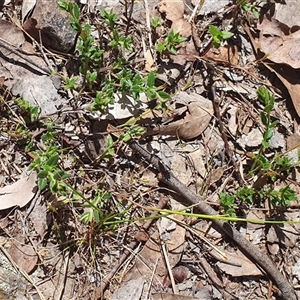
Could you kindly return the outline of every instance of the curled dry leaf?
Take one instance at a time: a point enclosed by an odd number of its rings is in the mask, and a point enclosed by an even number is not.
[[[9,208],[16,206],[23,207],[33,198],[37,191],[37,186],[36,182],[37,176],[36,172],[32,172],[30,175],[25,178],[23,178],[12,184],[4,187],[0,189],[0,208],[1,210]]]
[[[193,102],[187,105],[188,111],[184,118],[177,121],[172,122],[167,125],[157,127],[152,129],[148,129],[146,135],[169,135],[176,136],[184,140],[190,140],[199,136],[208,126],[212,116],[213,112],[212,103],[207,99],[198,95],[198,102]],[[186,94],[185,96],[187,97],[191,96]]]

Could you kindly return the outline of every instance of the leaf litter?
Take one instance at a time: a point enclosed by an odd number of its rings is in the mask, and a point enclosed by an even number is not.
[[[235,7],[227,1],[212,2],[206,1],[177,2],[164,0],[148,5],[147,1],[133,5],[132,12],[136,28],[141,32],[146,28],[147,14],[167,19],[161,29],[162,36],[172,29],[188,39],[178,49],[178,55],[164,54],[162,59],[150,48],[148,31],[143,36],[143,49],[135,49],[146,71],[161,69],[159,78],[173,95],[167,113],[153,112],[149,115],[146,101],[141,101],[138,108],[130,96],[126,100],[115,93],[116,102],[107,114],[90,117],[88,93],[84,99],[65,91],[60,86],[56,87],[49,75],[50,68],[61,68],[55,55],[47,52],[49,61],[45,62],[38,46],[27,45],[22,31],[10,22],[2,20],[1,51],[0,67],[4,78],[0,91],[10,90],[11,95],[6,97],[3,111],[15,109],[12,99],[19,96],[38,106],[43,116],[54,116],[68,154],[64,153],[64,164],[72,173],[72,184],[89,199],[93,196],[95,186],[106,186],[114,196],[106,205],[121,208],[128,204],[139,207],[132,216],[147,215],[146,205],[155,207],[157,198],[167,193],[171,208],[180,211],[185,207],[174,208],[172,204],[182,201],[181,197],[158,184],[150,167],[123,145],[118,146],[118,151],[106,164],[97,160],[105,155],[105,137],[119,133],[108,129],[108,123],[117,126],[141,116],[137,122],[145,127],[146,133],[141,139],[141,143],[158,156],[185,185],[202,196],[222,213],[218,193],[238,188],[234,172],[217,123],[224,123],[229,147],[233,150],[241,172],[248,167],[250,152],[257,151],[263,138],[259,115],[260,106],[256,101],[256,89],[265,84],[281,102],[276,102],[273,118],[283,122],[270,143],[270,156],[279,149],[293,156],[294,162],[298,163],[297,146],[299,104],[297,52],[298,31],[295,18],[290,17],[288,22],[281,17],[295,11],[289,5],[268,3],[270,11],[280,12],[282,16],[262,12],[261,20],[250,19],[251,30],[244,24],[235,31],[235,39],[242,34],[241,45],[234,40],[222,42],[219,49],[211,48],[206,28],[215,22],[224,30],[230,30],[235,22]],[[15,112],[13,120],[1,119],[1,163],[4,167],[1,176],[1,221],[4,238],[10,237],[9,232],[14,232],[11,245],[6,241],[10,257],[22,270],[32,278],[45,279],[39,289],[32,283],[32,289],[51,299],[97,299],[96,288],[105,284],[103,297],[107,299],[201,299],[264,298],[275,299],[276,290],[250,257],[245,256],[236,245],[208,221],[202,221],[206,226],[199,226],[199,220],[174,214],[171,220],[164,216],[150,227],[149,233],[134,235],[143,222],[137,220],[134,225],[116,228],[115,232],[95,233],[96,224],[89,226],[80,223],[80,216],[84,209],[77,202],[45,192],[36,195],[37,177],[33,175],[26,179],[19,179],[21,170],[27,168],[30,157],[13,136],[22,119],[18,119]],[[299,283],[298,258],[299,224],[257,225],[248,223],[237,226],[238,230],[262,251],[267,251],[275,262],[281,264],[280,269],[295,287]],[[286,220],[299,220],[296,200],[277,216],[267,202],[258,205],[239,203],[239,213],[249,219],[267,220],[273,217]],[[141,247],[131,250],[132,256],[125,265],[119,266],[118,274],[109,282],[104,282],[112,266],[116,265],[124,250],[135,235]],[[95,13],[102,6],[112,7],[118,4],[120,12],[124,7],[117,1],[111,5],[105,1],[82,1],[84,10]],[[276,181],[276,191],[288,184],[300,194],[297,186],[298,170],[296,168],[288,177]],[[221,115],[219,120],[212,102],[209,81],[215,82],[219,89]],[[286,88],[293,102],[270,75],[261,72],[262,67],[274,73]],[[202,234],[211,244],[203,243],[200,237],[186,229],[187,225],[201,228]],[[79,159],[82,167],[77,171],[72,156]],[[45,284],[49,276],[45,270],[52,272],[52,284]],[[20,152],[21,159],[14,161],[15,156],[12,151]],[[13,219],[10,210],[13,206],[18,216]],[[39,128],[34,128],[34,136],[40,137]],[[60,293],[54,292],[56,284],[60,286]],[[259,35],[257,40],[251,35],[254,31]],[[216,253],[224,253],[222,262]],[[60,58],[66,63],[66,57],[62,52]],[[45,141],[39,141],[39,147],[44,147]],[[256,185],[263,181],[256,177]],[[251,42],[256,53],[251,53]],[[139,8],[144,5],[146,14]],[[191,22],[191,14],[197,17]],[[242,12],[249,17],[251,12]],[[134,38],[140,37],[135,31]]]

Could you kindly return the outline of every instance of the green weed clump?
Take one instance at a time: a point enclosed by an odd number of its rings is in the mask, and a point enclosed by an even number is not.
[[[128,60],[128,56],[134,51],[133,41],[132,37],[120,32],[123,30],[117,22],[117,15],[112,11],[101,10],[100,13],[104,26],[103,30],[107,33],[109,40],[107,44],[104,48],[100,48],[97,44],[92,34],[90,24],[81,25],[81,17],[78,5],[75,3],[63,0],[59,2],[60,8],[68,12],[71,17],[71,25],[79,34],[77,49],[79,53],[80,66],[79,71],[82,76],[82,82],[80,86],[78,77],[68,78],[65,79],[65,88],[70,89],[79,90],[81,94],[85,91],[92,93],[94,102],[91,106],[92,110],[99,111],[105,113],[109,105],[113,105],[115,100],[113,96],[117,93],[126,93],[138,101],[142,93],[145,93],[149,100],[157,99],[163,106],[170,97],[168,93],[164,92],[162,88],[155,85],[156,73],[152,72],[146,75],[142,76],[132,68],[132,63]],[[162,47],[172,52],[176,52],[174,46],[184,40],[171,31]],[[110,53],[112,57],[107,61],[104,57],[104,52]]]
[[[278,120],[273,120],[271,113],[273,112],[275,101],[274,96],[264,87],[262,87],[257,90],[258,99],[263,107],[260,113],[260,118],[263,128],[263,139],[260,147],[257,153],[251,153],[251,167],[248,173],[244,176],[248,182],[252,181],[254,186],[250,186],[246,185],[238,189],[234,194],[224,193],[219,193],[220,202],[224,209],[224,212],[229,215],[234,216],[237,210],[246,203],[251,204],[260,204],[263,202],[268,201],[272,207],[277,207],[278,206],[283,207],[287,206],[292,201],[297,200],[296,192],[288,185],[278,189],[275,188],[275,181],[284,179],[284,176],[289,174],[294,167],[298,165],[298,163],[292,163],[291,159],[281,153],[276,153],[270,157],[270,141],[273,136],[275,128],[278,124]],[[256,184],[260,182],[264,184]],[[254,187],[256,185],[259,187]]]
[[[124,29],[113,11],[100,10],[101,25],[101,31],[105,33],[105,38],[97,40],[93,34],[91,25],[85,22],[79,7],[76,3],[63,0],[58,2],[59,7],[70,14],[70,24],[78,32],[78,38],[75,56],[79,64],[78,74],[64,78],[64,88],[76,93],[78,97],[83,96],[87,99],[91,99],[90,110],[106,113],[109,105],[114,105],[115,95],[119,93],[124,93],[138,102],[142,93],[150,100],[156,100],[156,108],[166,109],[170,96],[162,86],[157,86],[157,76],[155,72],[144,73],[135,68],[135,63],[129,60],[135,50],[132,37]],[[89,191],[89,197],[85,196],[86,191],[80,191],[73,186],[74,178],[79,171],[75,169],[77,165],[76,157],[71,155],[68,148],[62,149],[60,137],[61,128],[50,119],[43,121],[39,119],[39,108],[32,105],[24,99],[17,99],[16,102],[23,118],[23,124],[18,129],[26,146],[26,151],[32,159],[29,169],[38,172],[38,187],[41,191],[47,189],[64,204],[70,203],[76,207],[80,207],[79,220],[86,224],[93,225],[98,231],[108,227],[111,228],[119,223],[130,222],[126,218],[127,209],[114,199],[112,195],[104,184]],[[121,144],[144,134],[145,130],[136,124],[136,119],[125,123],[117,134],[107,135],[106,148],[95,161],[97,163],[101,162],[108,164],[115,155],[115,151]],[[175,53],[179,44],[185,40],[171,30],[165,40],[160,44],[158,43],[156,51]],[[41,130],[39,135],[33,137],[30,130],[33,126]],[[49,203],[49,209],[56,214],[58,205]],[[72,168],[66,169],[63,164],[67,159],[71,161]],[[153,27],[161,25],[161,21],[153,19]],[[113,201],[117,205],[108,207],[109,201]]]

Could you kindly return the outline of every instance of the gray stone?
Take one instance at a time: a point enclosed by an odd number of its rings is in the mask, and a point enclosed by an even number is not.
[[[37,0],[32,16],[25,21],[23,26],[26,31],[34,38],[38,41],[40,40],[40,36],[39,31],[40,31],[42,38],[42,42],[45,47],[62,52],[70,52],[74,47],[76,42],[77,32],[71,27],[70,22],[70,16],[67,12],[63,11],[58,7],[57,0]]]

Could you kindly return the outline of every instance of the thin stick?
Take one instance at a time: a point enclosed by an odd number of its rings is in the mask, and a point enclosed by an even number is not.
[[[294,289],[293,288],[285,277],[281,274],[272,261],[266,254],[262,252],[245,238],[241,233],[229,224],[220,220],[214,219],[213,222],[233,240],[239,245],[241,249],[259,265],[264,269],[267,274],[274,280],[280,290],[279,295],[284,299],[297,300]],[[160,172],[159,176],[159,180],[164,183],[183,196],[188,202],[196,207],[203,213],[209,215],[216,215],[218,214],[210,205],[206,203],[204,198],[196,194],[179,181],[161,161],[157,156],[151,154],[135,141],[131,139],[128,143],[131,149],[139,153],[139,155]]]
[[[215,87],[213,85],[211,89],[212,93],[213,101],[213,106],[216,117],[218,121],[219,130],[224,143],[225,149],[226,154],[231,162],[232,162],[234,169],[236,175],[240,186],[244,184],[237,164],[233,156],[233,154],[228,142],[227,136],[224,129],[223,123],[221,117],[219,106],[219,99],[217,99]]]

